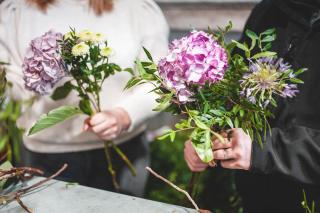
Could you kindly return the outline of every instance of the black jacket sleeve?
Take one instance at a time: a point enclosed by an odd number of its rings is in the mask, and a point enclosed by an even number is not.
[[[273,128],[271,135],[266,141],[262,147],[257,143],[253,143],[251,169],[251,171],[266,174],[279,174],[295,180],[301,183],[305,184],[320,185],[320,130],[313,129],[301,126],[293,126],[287,129]]]

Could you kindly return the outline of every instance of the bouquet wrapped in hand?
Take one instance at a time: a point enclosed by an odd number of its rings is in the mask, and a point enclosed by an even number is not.
[[[225,35],[232,27],[231,23],[225,28],[216,33],[199,31],[192,31],[187,36],[172,42],[168,54],[158,64],[154,63],[149,52],[145,50],[149,61],[136,61],[139,71],[139,75],[133,77],[128,83],[127,88],[144,83],[150,83],[154,84],[154,90],[160,97],[156,100],[159,104],[155,110],[169,112],[175,115],[180,115],[181,119],[174,128],[165,133],[160,139],[169,138],[174,142],[176,133],[184,131],[188,134],[197,153],[203,162],[215,165],[212,148],[215,140],[225,143],[225,132],[234,128],[241,128],[251,137],[252,141],[256,140],[260,145],[268,133],[270,128],[268,121],[273,115],[272,108],[277,107],[276,98],[292,98],[298,93],[297,84],[304,83],[296,77],[306,70],[302,69],[295,71],[282,59],[277,57],[277,53],[270,51],[271,45],[276,37],[274,29],[270,29],[258,35],[247,29],[246,34],[251,40],[250,44],[233,41],[227,45]],[[242,54],[232,54],[238,51]]]
[[[31,135],[64,121],[76,115],[85,114],[91,116],[101,111],[100,94],[104,81],[110,76],[123,70],[116,64],[109,61],[110,57],[113,51],[108,45],[104,35],[100,33],[96,33],[86,30],[78,33],[73,29],[65,35],[52,31],[50,31],[39,37],[31,41],[30,46],[25,57],[23,65],[23,71],[26,88],[41,95],[45,95],[50,94],[57,83],[66,76],[71,80],[65,82],[63,86],[56,88],[51,97],[54,101],[66,98],[71,91],[77,92],[79,99],[79,106],[62,106],[49,112],[48,114],[42,116],[30,130],[28,135]],[[111,141],[105,141],[105,151],[108,162],[108,169],[112,177],[113,183],[116,189],[120,189],[116,179],[116,173],[112,165],[110,151],[110,147],[114,149],[124,161],[129,168],[133,175],[135,175],[135,171],[131,163],[120,149]],[[130,68],[125,70],[131,72]]]

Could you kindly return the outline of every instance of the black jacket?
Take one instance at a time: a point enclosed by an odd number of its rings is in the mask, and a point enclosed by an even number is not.
[[[272,129],[272,135],[266,140],[262,150],[257,143],[253,144],[251,168],[249,172],[237,172],[237,186],[243,198],[246,213],[306,212],[301,208],[302,190],[305,189],[309,198],[317,202],[319,213],[320,195],[320,4],[320,0],[264,0],[254,9],[246,24],[246,28],[258,33],[275,26],[277,33],[277,38],[272,47],[277,53],[296,68],[303,67],[309,69],[301,77],[305,83],[299,87],[301,93],[293,100],[285,100],[279,99],[279,106],[275,111],[275,119],[271,121]],[[242,40],[246,40],[243,36]]]

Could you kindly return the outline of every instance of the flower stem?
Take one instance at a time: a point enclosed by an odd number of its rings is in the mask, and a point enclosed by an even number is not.
[[[113,166],[111,156],[110,149],[109,144],[110,146],[110,141],[105,141],[104,146],[105,153],[108,165],[108,170],[112,177],[112,181],[116,191],[119,192],[120,188],[120,187],[116,179],[116,173],[114,169],[113,170]]]
[[[131,162],[118,146],[111,141],[112,142],[110,142],[113,148],[121,158],[126,164],[128,167],[132,175],[132,176],[136,176],[136,171],[132,163]]]
[[[192,175],[189,182],[188,189],[188,193],[193,197],[191,198],[195,199],[196,193],[196,189],[199,179],[201,173],[197,172],[192,172]]]

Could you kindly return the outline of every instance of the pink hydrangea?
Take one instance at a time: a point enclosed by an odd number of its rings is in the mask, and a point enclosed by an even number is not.
[[[203,85],[206,83],[213,84],[223,79],[224,74],[228,66],[228,59],[226,50],[210,35],[202,31],[192,31],[189,35],[178,40],[173,41],[169,49],[169,54],[159,62],[159,73],[165,84],[165,86],[176,91],[178,99],[182,103],[194,101],[191,97],[194,93],[190,87],[193,85]]]
[[[57,82],[66,75],[66,73],[63,60],[59,54],[59,47],[58,40],[62,40],[62,34],[53,31],[49,31],[43,35],[32,40],[28,49],[22,66],[23,70],[25,85],[26,88],[42,95],[48,94]]]

